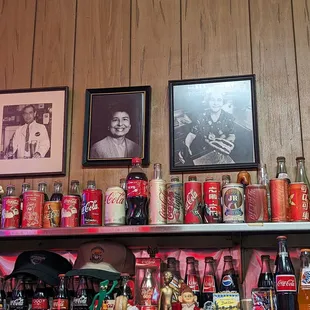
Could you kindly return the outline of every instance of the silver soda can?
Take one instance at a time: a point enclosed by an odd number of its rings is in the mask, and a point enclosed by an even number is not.
[[[104,224],[107,226],[112,226],[125,225],[125,191],[121,188],[117,186],[115,187],[110,187],[106,190],[105,195],[105,204],[104,209],[105,207],[104,216]]]
[[[171,178],[171,183],[167,183],[167,224],[183,224],[184,222],[184,210],[183,189],[183,184],[180,182],[178,177],[175,177]]]
[[[242,184],[236,183],[231,183],[224,185],[222,190],[223,204],[223,223],[241,223],[245,221],[244,200],[244,189]]]
[[[149,188],[150,192],[149,203],[149,224],[152,225],[163,225],[167,223],[167,208],[166,199],[167,195],[166,190],[166,183],[164,180],[160,179],[153,179],[150,181]]]

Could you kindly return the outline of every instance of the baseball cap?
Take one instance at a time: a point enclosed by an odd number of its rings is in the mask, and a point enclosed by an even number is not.
[[[72,265],[65,258],[58,254],[53,252],[41,250],[39,251],[26,251],[21,253],[17,258],[12,273],[5,278],[8,279],[17,276],[21,274],[31,275],[36,277],[42,280],[46,283],[50,285],[54,286],[58,284],[58,275],[61,273],[65,273],[72,269]]]
[[[103,280],[115,280],[119,279],[122,273],[127,273],[134,276],[135,270],[135,257],[131,251],[123,245],[109,241],[93,242],[88,242],[81,245],[78,251],[77,258],[72,270],[66,273],[66,276],[75,276],[75,275],[92,277]]]

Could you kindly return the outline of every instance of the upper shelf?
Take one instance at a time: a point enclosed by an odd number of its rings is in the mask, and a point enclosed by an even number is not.
[[[285,222],[283,223],[257,223],[249,224],[245,223],[227,224],[207,224],[161,225],[129,226],[91,227],[62,228],[46,229],[14,229],[0,230],[0,238],[9,238],[17,237],[21,238],[44,237],[64,237],[87,236],[101,235],[104,236],[112,236],[117,235],[119,236],[134,235],[141,237],[151,235],[206,235],[211,234],[213,235],[227,233],[225,234],[242,232],[245,233],[282,232],[286,233],[299,232],[306,232],[310,230],[310,222]]]

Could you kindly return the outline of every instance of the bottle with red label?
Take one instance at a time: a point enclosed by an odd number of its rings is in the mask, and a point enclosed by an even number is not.
[[[262,255],[261,258],[262,266],[258,282],[258,288],[274,288],[274,280],[273,275],[271,271],[270,264],[270,256],[268,255]]]
[[[147,197],[148,179],[141,166],[142,161],[141,158],[132,158],[132,168],[128,175],[126,180],[127,190],[127,199],[128,211],[126,217],[126,225],[144,225],[148,224],[148,216],[147,207],[148,199]]]
[[[200,290],[199,283],[199,276],[196,271],[195,264],[195,258],[193,257],[187,257],[186,260],[187,264],[186,268],[185,279],[184,281],[190,288],[197,297],[197,303],[199,303],[199,306],[202,307],[201,305],[202,303]]]
[[[238,279],[238,278],[233,266],[232,256],[224,256],[224,267],[222,276],[220,284],[220,292],[225,292],[227,291],[232,292],[239,292]]]
[[[9,304],[9,309],[12,310],[28,310],[28,300],[25,291],[24,281],[22,276],[20,276],[17,278],[17,282],[16,286],[12,292],[12,297]]]
[[[52,309],[55,310],[68,310],[69,308],[69,301],[68,292],[66,286],[65,280],[65,276],[64,274],[60,274],[59,277],[59,285],[57,289],[57,292],[54,298],[53,299],[53,304]]]
[[[277,259],[276,263],[275,282],[277,299],[278,305],[278,309],[285,310],[294,310],[298,309],[297,296],[297,287],[294,268],[289,255],[287,245],[287,238],[284,236],[277,237],[278,245]]]
[[[213,294],[217,292],[217,286],[215,273],[214,266],[214,261],[212,257],[205,257],[205,267],[203,279],[202,290],[202,305],[206,308],[210,307],[212,305],[213,299]]]
[[[46,290],[46,286],[45,284],[42,280],[38,280],[38,283],[35,291],[33,295],[32,302],[32,309],[35,310],[47,310],[49,307],[47,294]]]

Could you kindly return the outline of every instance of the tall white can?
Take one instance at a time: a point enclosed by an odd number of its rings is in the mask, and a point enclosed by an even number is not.
[[[105,201],[104,224],[107,226],[112,226],[125,225],[125,201],[126,197],[125,192],[121,187],[115,186],[117,187],[110,187],[106,190],[105,195]]]

